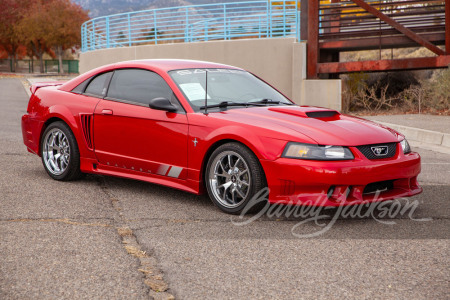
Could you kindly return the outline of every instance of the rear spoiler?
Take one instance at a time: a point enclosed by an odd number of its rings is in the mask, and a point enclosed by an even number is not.
[[[64,83],[66,82],[62,81],[53,81],[51,82],[39,82],[31,85],[30,90],[32,94],[36,94],[35,93],[39,88],[43,87],[54,86],[58,86],[63,84]]]

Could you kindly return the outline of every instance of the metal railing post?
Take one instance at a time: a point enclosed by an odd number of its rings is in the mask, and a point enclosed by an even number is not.
[[[261,38],[261,29],[262,31],[261,24],[261,16],[258,17],[259,21],[258,19],[258,24],[259,38]]]
[[[154,39],[156,45],[157,43],[157,25],[156,14],[156,10],[153,11],[154,23]]]
[[[224,33],[224,40],[230,39],[232,38],[228,35],[227,24],[226,7],[226,5],[224,2],[223,7],[223,11],[224,27],[223,29]]]
[[[283,37],[287,36],[286,35],[286,1],[283,1]]]
[[[185,10],[185,42],[189,42],[189,14],[188,7],[186,7]]]
[[[268,21],[267,30],[268,30],[267,37],[272,37],[272,5],[271,0],[269,0],[267,3],[267,23]]]
[[[105,19],[106,35],[106,48],[110,48],[110,39],[109,22],[109,17],[108,15]]]
[[[84,46],[85,48],[84,33],[84,24],[85,26],[84,22],[81,26],[81,51],[84,52],[85,52]]]
[[[96,42],[95,27],[95,20],[92,20],[92,39],[91,43],[92,45],[92,49],[95,50],[96,46]]]
[[[128,43],[131,48],[132,43],[131,28],[131,26],[130,13],[127,14],[128,31]]]

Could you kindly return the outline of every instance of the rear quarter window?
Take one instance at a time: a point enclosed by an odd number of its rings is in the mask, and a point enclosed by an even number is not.
[[[107,89],[107,85],[112,74],[112,72],[108,72],[99,75],[94,78],[90,80],[84,92],[84,94],[86,94],[92,96],[103,98],[106,94]]]

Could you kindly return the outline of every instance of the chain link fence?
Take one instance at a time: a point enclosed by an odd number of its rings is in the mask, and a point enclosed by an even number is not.
[[[60,72],[61,67],[65,73],[79,73],[79,60],[63,60],[61,66],[60,65],[58,60],[44,60],[44,70],[41,72],[40,64],[38,60],[16,60],[15,73],[41,73],[56,74]],[[0,72],[13,72],[14,68],[12,59],[4,59],[0,61]]]

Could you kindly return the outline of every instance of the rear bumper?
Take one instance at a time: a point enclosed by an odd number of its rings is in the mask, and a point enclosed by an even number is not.
[[[268,185],[270,189],[269,202],[274,203],[298,205],[331,206],[351,205],[372,202],[383,201],[403,197],[413,196],[422,192],[422,188],[418,186],[417,177],[421,169],[419,154],[414,152],[406,155],[399,153],[396,157],[389,159],[370,160],[364,157],[360,156],[351,161],[332,161],[334,162],[300,160],[284,158],[280,158],[274,161],[260,160],[266,175]],[[386,190],[370,193],[368,185],[378,182],[389,182],[389,186]]]
[[[32,153],[39,155],[39,145],[40,135],[41,129],[43,125],[43,122],[37,119],[33,115],[26,114],[22,116],[21,128],[22,126],[22,132],[23,140],[26,147],[27,145],[27,150]]]

